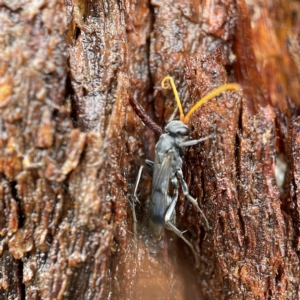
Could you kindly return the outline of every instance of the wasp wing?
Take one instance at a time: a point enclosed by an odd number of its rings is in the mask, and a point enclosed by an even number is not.
[[[165,214],[168,204],[169,190],[169,186],[172,169],[173,152],[171,151],[164,154],[161,164],[155,164],[154,172],[153,176],[152,185],[152,192],[150,208],[150,227],[153,233],[156,238],[160,238],[162,231],[164,227],[164,220]]]
[[[152,184],[152,191],[159,190],[162,192],[167,191],[168,191],[169,183],[172,170],[171,166],[172,166],[173,155],[173,151],[169,151],[163,155],[162,162],[161,164],[155,164],[153,177]]]

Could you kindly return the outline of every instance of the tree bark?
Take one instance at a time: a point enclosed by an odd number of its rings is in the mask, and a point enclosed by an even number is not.
[[[252,299],[300,299],[299,257],[300,239],[299,167],[300,145],[299,95],[300,89],[300,2],[227,0],[221,1],[156,1],[75,0],[19,1],[0,0],[0,112],[0,265],[0,299]],[[139,190],[139,201],[136,206],[138,239],[134,240],[132,211],[129,203],[139,167],[146,158],[153,160],[157,135],[143,124],[129,103],[136,101],[159,126],[163,127],[175,108],[173,91],[161,89],[161,80],[168,75],[173,76],[185,111],[211,90],[227,82],[239,82],[243,89],[239,92],[225,92],[208,102],[194,113],[188,124],[193,140],[213,134],[211,139],[185,150],[183,171],[190,192],[204,212],[212,229],[208,229],[198,211],[180,194],[176,209],[176,225],[191,243],[199,256],[200,267],[196,268],[193,255],[185,243],[168,230],[159,241],[153,239],[148,227],[148,210],[151,192],[151,178],[143,175]]]

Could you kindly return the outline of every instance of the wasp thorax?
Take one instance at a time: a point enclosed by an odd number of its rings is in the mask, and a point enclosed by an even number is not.
[[[188,126],[183,123],[184,122],[177,120],[173,120],[175,121],[170,121],[167,125],[166,124],[165,131],[171,135],[181,136],[184,137],[189,136],[190,132]]]

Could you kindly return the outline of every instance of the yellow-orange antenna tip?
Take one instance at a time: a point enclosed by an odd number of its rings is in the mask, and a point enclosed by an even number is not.
[[[170,76],[166,76],[162,81],[162,88],[164,89],[168,89],[169,87],[169,85],[165,85],[165,82],[168,80],[170,83],[173,90],[173,91],[175,98],[180,114],[180,119],[184,119],[184,116],[182,107],[178,94],[173,78]]]
[[[189,119],[190,116],[201,106],[206,102],[209,100],[222,93],[225,91],[232,90],[241,90],[241,86],[239,84],[235,83],[229,83],[215,89],[211,92],[201,99],[193,106],[185,117],[183,121],[185,123],[187,123]]]

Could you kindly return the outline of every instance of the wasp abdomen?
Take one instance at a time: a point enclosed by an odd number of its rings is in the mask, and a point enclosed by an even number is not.
[[[160,239],[162,232],[164,228],[164,220],[165,210],[164,195],[159,191],[154,191],[152,195],[152,200],[150,206],[150,215],[149,226],[155,238]]]

